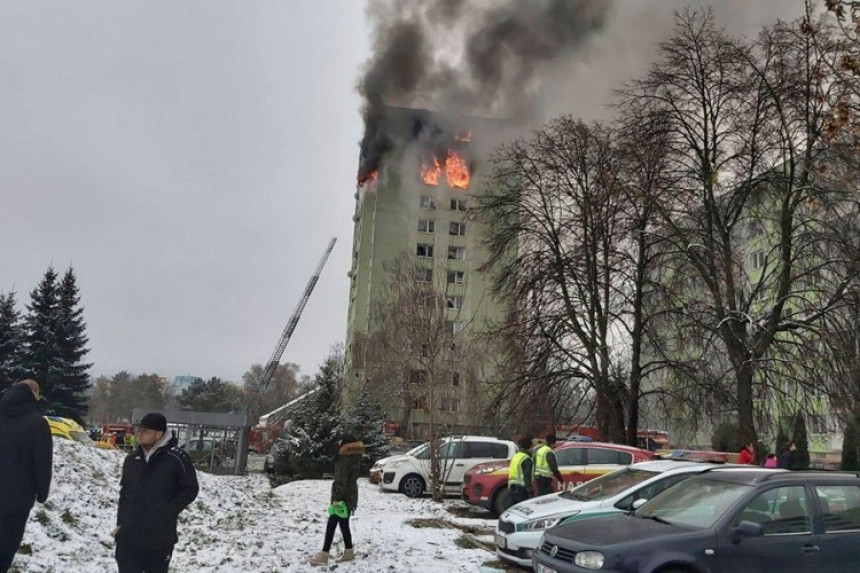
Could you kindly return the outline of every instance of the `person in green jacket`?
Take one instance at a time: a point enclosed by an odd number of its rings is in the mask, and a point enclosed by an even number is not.
[[[327,565],[335,531],[339,525],[343,537],[345,549],[338,562],[352,561],[355,557],[349,524],[349,519],[357,507],[358,495],[358,487],[356,482],[361,472],[361,462],[365,449],[363,444],[350,434],[344,434],[339,441],[336,455],[334,479],[331,493],[328,522],[322,551],[313,556],[310,560],[311,565]]]

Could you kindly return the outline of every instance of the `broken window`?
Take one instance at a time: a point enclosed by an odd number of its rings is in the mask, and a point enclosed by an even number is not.
[[[427,258],[432,258],[434,254],[434,245],[430,244],[418,243],[416,253],[418,257]]]
[[[463,296],[446,296],[446,307],[449,309],[461,309],[463,302]]]
[[[422,195],[420,198],[420,207],[424,209],[435,209],[436,207],[435,200],[433,196],[427,195]]]

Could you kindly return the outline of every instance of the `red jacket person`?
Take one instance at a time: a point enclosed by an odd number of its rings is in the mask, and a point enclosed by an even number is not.
[[[151,413],[143,417],[137,428],[137,448],[125,458],[121,479],[116,535],[116,558],[120,573],[167,573],[175,544],[177,540],[177,516],[196,498],[199,488],[195,470],[186,452],[177,447],[177,439],[167,428],[167,422],[163,414]]]

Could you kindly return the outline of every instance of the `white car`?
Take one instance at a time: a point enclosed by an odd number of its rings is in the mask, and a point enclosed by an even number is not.
[[[532,552],[536,549],[545,530],[567,520],[593,518],[632,510],[663,490],[687,478],[712,468],[715,464],[685,461],[658,460],[638,463],[591,480],[571,490],[552,494],[527,500],[509,508],[500,518],[496,526],[495,541],[497,554],[500,558],[528,568],[532,568]]]
[[[369,481],[373,484],[379,484],[382,479],[383,468],[389,461],[397,459],[398,460],[402,458],[406,455],[412,455],[422,448],[426,447],[427,443],[425,443],[417,446],[409,450],[403,454],[397,454],[377,460],[369,471]]]
[[[478,436],[452,436],[442,440],[438,448],[442,469],[441,479],[444,483],[444,492],[449,495],[460,495],[464,472],[477,464],[497,460],[510,460],[517,451],[515,442],[490,437]],[[386,459],[382,468],[382,479],[380,484],[383,490],[402,492],[410,497],[417,497],[426,492],[430,479],[430,452],[429,445],[425,444],[403,455]]]

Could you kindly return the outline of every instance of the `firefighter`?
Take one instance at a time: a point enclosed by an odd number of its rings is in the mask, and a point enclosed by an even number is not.
[[[552,482],[552,478],[555,477],[559,485],[559,490],[564,487],[563,477],[558,468],[556,457],[553,449],[556,442],[556,436],[550,432],[545,439],[546,443],[539,448],[535,454],[534,470],[538,496],[546,495],[553,492]]]
[[[512,506],[529,498],[532,487],[532,470],[533,464],[529,452],[532,441],[530,437],[523,437],[518,442],[519,450],[512,459],[509,467],[508,484],[508,507]]]

